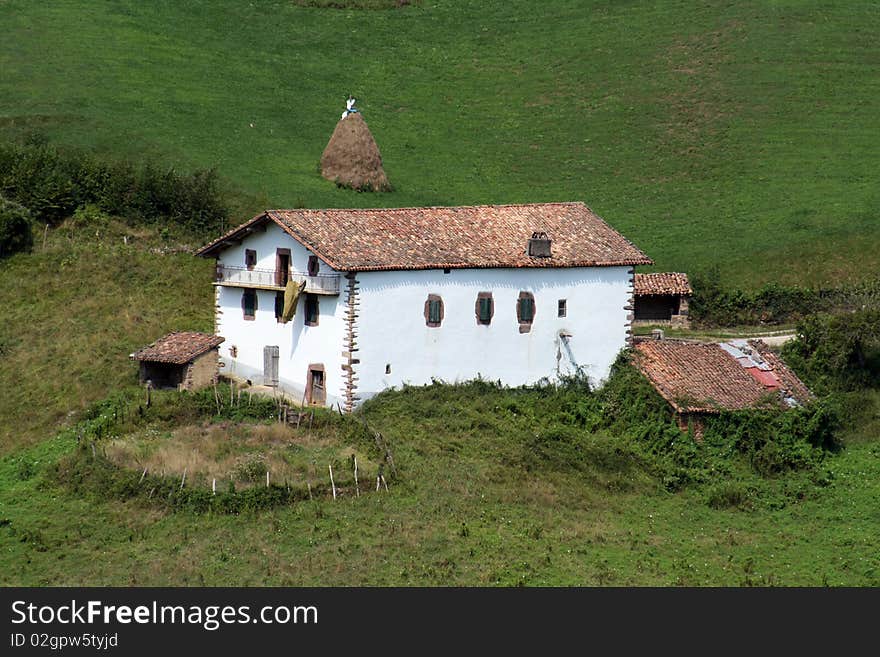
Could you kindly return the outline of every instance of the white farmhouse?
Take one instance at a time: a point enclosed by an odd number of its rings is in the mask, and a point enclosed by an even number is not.
[[[605,379],[617,354],[630,340],[634,265],[652,264],[646,255],[581,203],[544,203],[540,204],[384,209],[268,210],[200,249],[198,255],[216,258],[216,334],[226,338],[220,356],[226,375],[276,387],[309,404],[336,406],[350,411],[358,402],[392,386],[429,384],[433,379],[455,382],[481,377],[514,387],[581,371],[596,383]],[[301,289],[293,319],[284,322],[285,289],[290,303],[295,290]]]

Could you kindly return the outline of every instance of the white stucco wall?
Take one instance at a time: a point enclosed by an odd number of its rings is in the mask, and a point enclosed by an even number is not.
[[[565,269],[510,269],[452,270],[373,272],[358,272],[360,310],[357,329],[360,350],[357,354],[358,396],[364,399],[386,388],[407,383],[417,385],[429,383],[434,378],[450,382],[463,381],[479,377],[513,386],[534,383],[543,378],[572,373],[579,365],[596,385],[605,379],[618,352],[626,346],[627,315],[631,289],[631,269],[627,266]],[[520,333],[515,308],[521,290],[534,293],[536,312],[530,333]],[[426,327],[423,311],[428,294],[440,294],[444,304],[444,320],[439,328]],[[492,292],[495,308],[491,325],[477,325],[474,306],[479,292]],[[558,299],[566,299],[567,317],[557,317]],[[559,338],[560,330],[570,334],[567,344]],[[385,374],[389,364],[392,374]]]
[[[341,278],[339,296],[319,295],[319,326],[304,326],[304,303],[301,299],[295,317],[287,324],[278,323],[275,318],[275,290],[259,290],[255,320],[243,319],[242,302],[243,287],[218,286],[216,333],[226,338],[220,349],[222,373],[241,379],[249,379],[255,384],[263,384],[263,348],[274,344],[279,347],[279,383],[281,388],[296,399],[300,399],[305,389],[308,366],[314,363],[324,364],[328,406],[339,402],[343,383],[341,354],[345,327],[345,279]],[[229,247],[220,253],[218,263],[235,266],[245,266],[245,249],[256,249],[256,269],[274,270],[276,265],[276,248],[287,248],[291,250],[292,270],[306,273],[310,251],[273,224],[268,226],[265,232],[259,230],[251,234],[239,245]],[[319,274],[336,273],[327,264],[320,260]],[[232,346],[236,348],[237,356],[231,357]]]
[[[481,377],[515,387],[571,373],[579,366],[595,385],[605,379],[618,352],[625,346],[632,278],[630,266],[562,269],[506,269],[403,271],[357,273],[358,302],[356,366],[357,397],[363,400],[387,388],[430,383],[432,378],[452,382]],[[343,372],[347,306],[346,279],[341,276],[338,296],[319,295],[319,325],[314,327],[305,326],[302,300],[293,321],[280,325],[274,317],[274,290],[259,290],[256,317],[253,321],[243,319],[241,287],[217,286],[217,333],[226,339],[219,352],[224,374],[263,385],[263,347],[278,345],[280,387],[296,399],[303,397],[309,364],[323,363],[328,405],[345,404]],[[311,252],[276,226],[268,225],[265,231],[258,230],[220,253],[220,264],[244,267],[246,249],[257,250],[256,269],[275,270],[276,248],[290,248],[293,271],[305,272]],[[530,332],[520,333],[515,309],[521,290],[534,294],[536,313]],[[429,293],[442,296],[445,317],[439,328],[426,327],[423,308]],[[479,292],[492,292],[495,314],[490,325],[477,325],[474,306]],[[557,317],[559,299],[566,299],[567,317]],[[320,261],[320,274],[338,273]],[[572,337],[560,340],[560,331]]]

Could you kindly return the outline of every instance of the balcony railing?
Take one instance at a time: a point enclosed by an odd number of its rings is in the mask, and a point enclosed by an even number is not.
[[[279,272],[275,270],[262,269],[225,265],[217,265],[215,280],[217,284],[225,286],[283,290],[290,279],[299,282],[306,281],[305,292],[314,294],[331,295],[339,295],[340,274],[322,274],[311,276],[304,272],[291,271],[287,272]]]

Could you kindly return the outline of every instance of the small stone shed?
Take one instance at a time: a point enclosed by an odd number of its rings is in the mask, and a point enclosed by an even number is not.
[[[144,384],[149,380],[154,388],[176,388],[180,390],[194,390],[210,385],[218,375],[218,347],[225,340],[221,337],[197,332],[173,332],[168,334],[146,347],[130,355],[131,360],[139,361],[139,378]]]
[[[660,272],[662,273],[634,274],[634,323],[669,324],[674,327],[686,328],[689,324],[688,309],[692,291],[687,274],[676,272]]]
[[[725,343],[706,343],[674,340],[640,339],[634,345],[634,363],[659,393],[674,408],[680,429],[686,431],[691,424],[697,437],[702,436],[707,416],[726,410],[735,410],[776,408],[783,409],[806,404],[813,396],[800,380],[767,345],[759,340],[735,340]]]

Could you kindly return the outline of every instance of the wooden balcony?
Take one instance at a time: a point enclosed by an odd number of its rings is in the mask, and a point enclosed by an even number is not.
[[[306,282],[305,293],[334,296],[339,294],[340,280],[340,274],[320,274],[312,277],[305,272],[288,271],[288,272],[279,271],[218,264],[215,277],[215,284],[230,287],[235,287],[283,291],[288,281]]]

